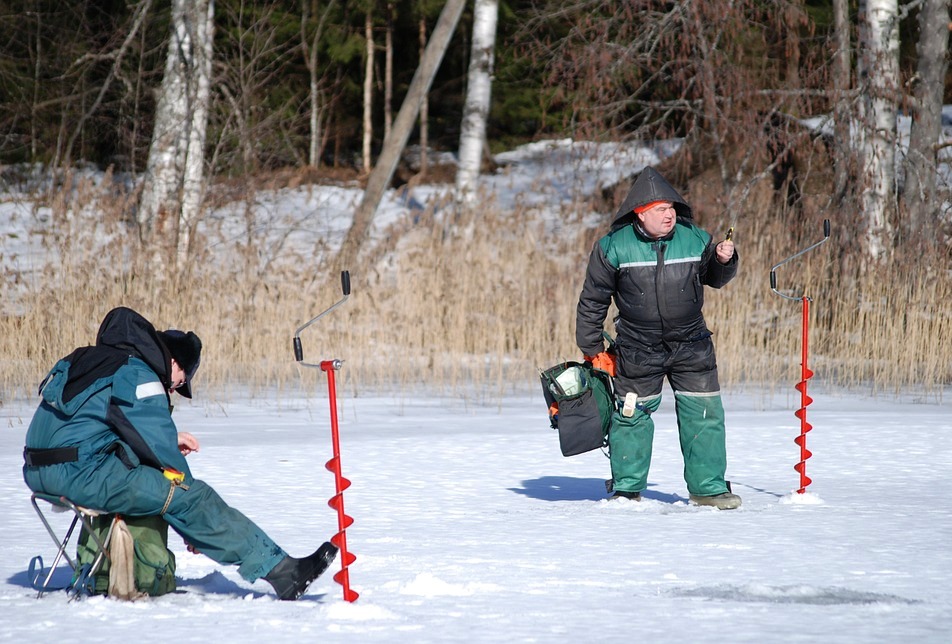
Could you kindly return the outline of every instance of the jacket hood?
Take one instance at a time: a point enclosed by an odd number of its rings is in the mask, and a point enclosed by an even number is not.
[[[110,311],[104,318],[97,334],[96,345],[117,349],[140,358],[159,376],[163,384],[168,387],[171,373],[170,356],[168,350],[161,341],[158,333],[152,323],[134,310],[124,307],[119,307]]]
[[[693,215],[691,208],[679,192],[670,185],[658,171],[651,167],[646,167],[641,171],[615,215],[611,228],[614,230],[620,228],[637,219],[634,213],[634,208],[656,201],[669,201],[673,203],[679,219],[692,219]]]
[[[152,324],[138,313],[125,307],[119,307],[109,312],[102,321],[95,346],[80,347],[57,363],[39,386],[39,390],[44,399],[58,409],[70,413],[80,406],[85,398],[79,395],[100,379],[110,377],[133,356],[143,360],[157,375],[165,388],[169,389],[171,369],[170,357]]]

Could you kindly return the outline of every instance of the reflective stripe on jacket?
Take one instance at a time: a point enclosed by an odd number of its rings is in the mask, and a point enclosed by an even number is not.
[[[617,338],[646,347],[658,347],[662,342],[671,344],[692,339],[708,332],[702,313],[704,297],[703,286],[720,288],[734,277],[737,267],[737,255],[726,265],[719,264],[715,255],[715,246],[709,233],[680,218],[673,231],[662,240],[650,240],[640,234],[633,224],[626,225],[611,232],[596,243],[591,254],[577,309],[576,341],[584,355],[594,355],[603,349],[602,328],[613,298],[620,313],[615,324]]]

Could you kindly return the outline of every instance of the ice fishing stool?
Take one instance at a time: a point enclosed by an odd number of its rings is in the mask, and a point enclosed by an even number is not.
[[[83,590],[86,580],[91,579],[109,557],[107,548],[111,538],[114,522],[111,521],[105,537],[102,541],[91,526],[90,519],[105,513],[101,511],[78,506],[66,497],[34,492],[31,497],[31,502],[37,514],[57,547],[56,555],[44,580],[40,584],[39,579],[43,573],[42,557],[37,556],[31,561],[29,574],[31,583],[38,592],[37,598],[41,597],[44,593],[62,588],[50,588],[49,583],[60,561],[64,558],[74,572],[74,581],[67,589],[70,594],[74,596]],[[85,530],[91,538],[88,545],[96,551],[96,557],[88,571],[78,571],[78,560],[74,561],[66,551],[77,524],[81,524],[77,539],[77,543]],[[73,518],[61,541],[37,501],[42,501],[51,505],[50,511],[57,513],[73,512]],[[39,571],[34,570],[39,561]]]

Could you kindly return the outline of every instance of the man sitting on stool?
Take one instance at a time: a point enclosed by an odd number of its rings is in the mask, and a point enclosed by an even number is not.
[[[131,309],[120,307],[108,312],[100,327],[95,346],[82,347],[58,361],[40,385],[41,402],[26,433],[24,479],[32,491],[67,497],[78,505],[129,516],[161,516],[195,550],[222,564],[238,565],[240,575],[250,583],[260,578],[270,583],[281,600],[299,599],[311,582],[325,571],[337,554],[337,547],[326,541],[308,558],[291,557],[245,515],[230,506],[208,485],[192,476],[184,455],[199,448],[193,435],[178,431],[171,417],[170,395],[173,391],[191,399],[191,382],[199,365],[202,346],[197,334],[175,330],[157,331],[149,321]]]

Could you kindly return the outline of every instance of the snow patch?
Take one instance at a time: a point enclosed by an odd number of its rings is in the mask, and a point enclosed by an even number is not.
[[[392,612],[380,606],[363,603],[360,599],[355,603],[351,603],[342,601],[329,605],[325,614],[327,618],[336,621],[358,621],[391,620],[397,619],[397,616]]]
[[[782,504],[797,505],[821,505],[825,503],[821,498],[811,492],[798,493],[794,491],[789,494],[782,497],[779,502]]]
[[[452,584],[444,581],[429,573],[420,573],[414,580],[404,585],[400,590],[401,594],[416,595],[427,597],[448,596],[469,596],[481,593],[488,593],[498,591],[502,588],[494,584],[477,582],[464,584]]]

